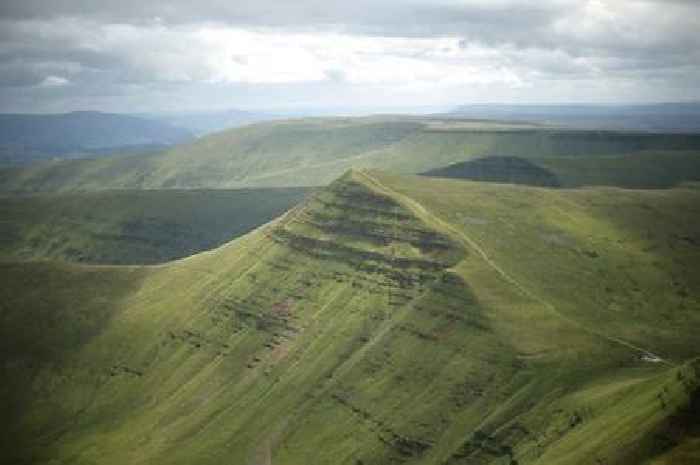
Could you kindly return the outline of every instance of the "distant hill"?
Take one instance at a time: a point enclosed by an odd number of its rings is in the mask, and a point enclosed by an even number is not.
[[[674,132],[700,132],[700,103],[662,103],[664,104],[630,105],[515,105],[486,104],[465,105],[458,107],[448,114],[461,118],[480,118],[496,120],[508,120],[537,122],[592,129],[619,130],[640,130]]]
[[[0,462],[9,464],[330,465],[690,465],[700,463],[700,273],[700,189],[682,187],[660,191],[611,188],[555,189],[398,175],[358,169],[348,173],[278,219],[215,250],[159,266],[87,266],[46,262],[0,263]]]
[[[118,151],[127,153],[137,151],[150,151],[185,142],[192,139],[192,133],[185,129],[179,128],[163,122],[127,115],[85,111],[60,114],[0,114],[0,164],[21,164],[53,158],[72,158],[100,156]]]
[[[616,185],[618,178],[635,172],[635,163],[654,163],[654,157],[668,155],[662,162],[670,167],[657,173],[672,184],[695,177],[698,170],[691,169],[700,158],[700,134],[651,133],[635,131],[572,130],[539,125],[454,119],[395,116],[358,118],[315,118],[258,123],[213,134],[165,151],[145,156],[130,156],[78,161],[42,163],[23,168],[0,170],[0,191],[30,192],[117,189],[223,189],[257,187],[324,186],[350,168],[374,168],[396,173],[413,174],[486,157],[509,157],[562,166],[567,179],[561,179],[561,185],[578,185],[585,183]],[[602,168],[594,173],[586,166]],[[644,176],[656,176],[645,169]]]
[[[495,156],[491,157],[479,158],[471,161],[462,162],[421,173],[426,176],[475,180],[476,181],[509,183],[514,184],[523,184],[550,187],[557,187],[561,185],[555,174],[526,159],[514,157],[502,157]]]
[[[679,151],[653,151],[639,153],[594,157],[535,157],[525,158],[493,156],[473,159],[420,173],[432,177],[453,178],[477,181],[555,187],[608,186],[643,189],[667,188],[690,182],[700,182],[700,153]]]
[[[234,109],[229,110],[193,112],[149,114],[143,115],[144,117],[169,124],[178,127],[186,129],[196,135],[200,136],[252,123],[276,119],[274,115],[267,114]]]

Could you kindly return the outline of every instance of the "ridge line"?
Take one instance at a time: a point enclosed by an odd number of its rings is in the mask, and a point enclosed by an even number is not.
[[[610,336],[590,328],[574,319],[563,314],[553,305],[525,287],[493,261],[478,243],[446,221],[429,212],[422,204],[415,200],[390,188],[371,175],[364,169],[357,169],[357,173],[364,178],[377,189],[397,199],[416,214],[424,216],[437,226],[447,230],[472,249],[495,271],[507,282],[512,285],[527,297],[539,303],[562,319],[591,334],[641,353],[643,357],[648,357],[652,360],[657,361],[672,367],[677,366],[651,351],[614,336]]]

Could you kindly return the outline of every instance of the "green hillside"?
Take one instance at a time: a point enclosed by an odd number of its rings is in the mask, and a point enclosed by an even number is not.
[[[43,263],[1,264],[0,317],[3,434],[1,452],[5,463],[60,464],[248,464],[252,465],[491,464],[695,464],[700,458],[700,351],[696,342],[700,328],[700,190],[689,187],[650,191],[611,188],[551,189],[390,175],[375,171],[352,171],[282,217],[214,251],[158,267],[97,267]]]
[[[41,163],[21,168],[0,170],[0,190],[29,192],[116,189],[225,189],[247,187],[314,186],[326,185],[351,168],[379,169],[400,174],[415,174],[482,157],[509,157],[535,159],[547,169],[560,170],[564,185],[572,186],[598,181],[615,185],[616,174],[591,178],[584,174],[611,165],[635,165],[637,158],[664,156],[669,165],[670,183],[675,184],[688,179],[687,164],[697,167],[700,156],[700,135],[629,132],[568,130],[522,124],[386,116],[382,117],[306,119],[262,123],[217,133],[161,153],[100,159]],[[612,172],[625,174],[626,168]]]
[[[685,183],[700,182],[700,153],[681,151],[664,151],[662,152],[643,152],[631,154],[591,157],[533,157],[529,158],[494,156],[476,158],[468,161],[455,163],[422,173],[427,176],[515,184],[556,187],[607,186],[650,189],[667,188]]]
[[[152,264],[180,258],[218,246],[271,220],[301,201],[310,191],[300,188],[283,189],[201,190],[169,190],[109,191],[0,197],[0,260],[61,260],[100,264]]]

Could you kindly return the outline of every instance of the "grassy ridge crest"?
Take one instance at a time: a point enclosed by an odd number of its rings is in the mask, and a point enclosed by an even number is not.
[[[66,317],[38,326],[28,341],[47,341],[55,325],[84,328],[58,362],[43,353],[11,352],[0,366],[8,391],[17,392],[32,379],[23,408],[4,431],[21,449],[3,448],[6,460],[18,463],[319,464],[578,464],[597,459],[605,463],[691,463],[697,452],[697,379],[698,281],[688,272],[700,261],[694,241],[697,224],[683,220],[698,202],[696,190],[636,191],[599,189],[555,190],[392,175],[354,170],[274,221],[214,251],[156,267],[74,267],[76,279],[68,281],[64,265],[38,264],[2,265],[16,283],[3,299],[3,339],[41,315],[53,301]],[[599,334],[611,335],[664,357],[672,366],[647,360],[639,350]],[[120,291],[96,284],[118,278],[124,282]],[[93,306],[108,302],[98,325]],[[625,214],[609,209],[612,198],[627,209]],[[554,282],[547,267],[571,282]],[[551,302],[559,312],[552,312],[540,299]],[[53,285],[40,287],[30,276]],[[66,299],[53,299],[59,288]],[[665,222],[654,221],[663,210]]]

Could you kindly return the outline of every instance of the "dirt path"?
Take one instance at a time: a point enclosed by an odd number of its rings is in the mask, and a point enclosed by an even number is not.
[[[675,365],[647,349],[640,347],[614,336],[610,336],[587,327],[581,323],[563,314],[553,305],[532,292],[504,270],[484,251],[482,247],[462,231],[431,213],[422,205],[415,200],[388,187],[375,178],[365,170],[356,170],[363,177],[378,191],[399,200],[403,205],[430,225],[448,232],[454,237],[474,251],[495,271],[507,282],[517,288],[520,293],[539,303],[565,321],[591,334],[616,344],[621,345],[640,353],[643,360],[658,362],[671,366]]]

